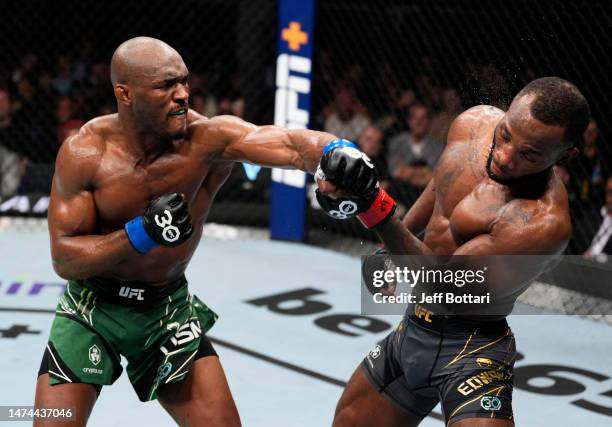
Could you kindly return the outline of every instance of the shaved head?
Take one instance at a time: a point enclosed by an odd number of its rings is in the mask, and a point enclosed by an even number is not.
[[[179,53],[163,41],[148,37],[136,37],[123,42],[114,52],[111,62],[111,80],[117,104],[119,118],[124,122],[126,128],[133,127],[160,138],[168,140],[183,138],[186,132],[189,95],[189,72]]]
[[[111,81],[113,86],[119,83],[126,84],[132,81],[137,77],[151,77],[155,76],[163,65],[178,58],[182,63],[182,59],[176,50],[164,42],[155,38],[145,37],[136,37],[123,42],[115,51],[111,60]]]

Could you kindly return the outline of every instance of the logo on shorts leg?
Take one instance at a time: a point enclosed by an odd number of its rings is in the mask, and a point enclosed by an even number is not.
[[[381,355],[382,351],[381,347],[382,346],[378,345],[369,353],[369,355],[372,359],[376,359]]]
[[[89,349],[89,358],[90,362],[96,366],[100,363],[101,359],[101,351],[98,346],[94,344]]]
[[[501,401],[498,397],[492,396],[485,396],[483,397],[482,397],[480,402],[481,406],[484,410],[491,411],[496,411],[500,410],[501,406],[502,406]]]
[[[160,380],[168,376],[172,369],[172,364],[168,362],[161,366],[160,367],[158,371],[158,375],[157,376],[159,380]]]

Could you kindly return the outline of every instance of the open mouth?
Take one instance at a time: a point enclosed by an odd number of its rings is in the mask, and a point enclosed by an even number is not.
[[[169,112],[169,116],[175,116],[173,117],[185,115],[187,113],[188,109],[189,108],[185,107],[176,110],[170,113]]]

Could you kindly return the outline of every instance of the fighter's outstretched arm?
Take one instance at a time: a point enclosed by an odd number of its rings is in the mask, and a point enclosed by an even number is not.
[[[90,137],[77,135],[63,144],[57,158],[55,175],[53,181],[48,216],[51,250],[54,269],[61,278],[76,280],[94,276],[107,270],[118,262],[136,254],[129,241],[124,229],[105,235],[96,235],[96,210],[91,189],[91,179],[98,166],[99,152]]]
[[[233,116],[219,116],[208,120],[206,125],[207,131],[217,135],[225,143],[221,148],[220,157],[225,160],[243,161],[269,167],[292,168],[314,173],[321,157],[324,145],[337,137],[328,133],[302,129],[290,129],[274,126],[257,126]]]

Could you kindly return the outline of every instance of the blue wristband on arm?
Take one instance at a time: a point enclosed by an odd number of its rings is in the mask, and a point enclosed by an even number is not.
[[[323,154],[327,154],[330,151],[336,148],[348,147],[358,149],[357,145],[346,139],[335,139],[326,144],[323,150]]]
[[[135,250],[142,254],[146,253],[151,250],[159,246],[159,244],[153,240],[151,238],[145,230],[142,216],[139,216],[126,223],[125,228],[128,238]]]

